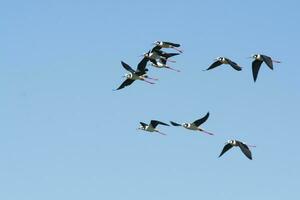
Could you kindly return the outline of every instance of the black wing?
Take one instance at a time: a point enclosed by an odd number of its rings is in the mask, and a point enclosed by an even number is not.
[[[228,64],[236,70],[239,71],[243,70],[242,69],[238,64],[234,62],[229,59],[227,59]]]
[[[254,83],[256,81],[260,67],[263,61],[258,60],[254,60],[252,63],[252,72],[254,80]]]
[[[180,47],[180,44],[169,42],[162,42],[168,45],[170,45],[176,47]]]
[[[155,52],[160,56],[166,58],[166,59],[177,55],[181,55],[178,53],[167,53],[161,50],[156,50]]]
[[[227,143],[224,147],[222,151],[219,156],[220,157],[226,152],[233,147],[231,144]]]
[[[239,147],[240,147],[241,151],[243,152],[245,156],[251,160],[252,160],[252,155],[250,150],[248,146],[245,144],[241,142],[237,142]]]
[[[115,90],[119,90],[127,86],[131,85],[131,84],[135,81],[131,79],[127,79]]]
[[[149,61],[153,63],[155,65],[157,65],[157,61],[154,59],[149,59]]]
[[[194,125],[199,126],[205,122],[208,118],[209,116],[209,111],[204,117],[193,122]]]
[[[136,73],[139,75],[141,75],[145,74],[148,70],[149,69],[146,69],[147,62],[150,60],[146,57],[144,57],[139,63],[137,67]]]
[[[271,58],[271,57],[265,55],[261,55],[261,56],[263,60],[267,65],[269,68],[273,70],[273,62]]]
[[[132,73],[135,73],[135,69],[134,71],[129,65],[122,61],[121,62],[122,66],[128,71]]]
[[[153,128],[157,128],[155,127],[159,124],[162,125],[169,126],[169,125],[163,122],[155,120],[151,120],[150,124]]]
[[[209,68],[205,69],[208,70],[209,70],[219,66],[223,63],[219,61],[216,61],[210,65]]]
[[[160,51],[160,50],[162,47],[157,45],[151,49],[151,53],[153,53],[155,50],[155,52]]]
[[[182,125],[175,122],[171,121],[169,122],[174,126],[180,126]]]
[[[143,122],[140,122],[141,126],[144,126],[142,127],[146,128],[147,124]]]
[[[177,53],[163,53],[161,56],[166,58],[167,59],[174,56],[179,55],[181,54]]]

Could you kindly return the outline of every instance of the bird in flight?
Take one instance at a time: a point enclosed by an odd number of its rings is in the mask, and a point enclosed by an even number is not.
[[[238,71],[241,71],[242,69],[238,64],[227,58],[223,57],[220,57],[216,58],[214,63],[213,63],[205,70],[204,71],[210,70],[219,66],[223,64],[227,64],[231,66],[234,69]]]
[[[158,47],[163,48],[172,48],[176,50],[181,53],[183,52],[182,50],[178,48],[178,47],[182,46],[179,44],[170,42],[162,41],[154,41],[156,42],[152,43]]]
[[[147,80],[147,79],[158,80],[153,78],[147,77],[149,76],[145,73],[149,70],[146,67],[147,63],[149,60],[148,58],[144,57],[139,63],[136,70],[132,69],[129,65],[122,61],[121,62],[122,66],[130,73],[125,74],[123,77],[127,78],[126,79],[116,90],[118,90],[122,89],[127,86],[131,85],[135,80],[139,80],[144,81],[150,84],[155,84],[152,82]]]
[[[140,122],[140,127],[137,129],[150,132],[156,132],[162,135],[166,135],[167,134],[163,133],[156,129],[156,128],[159,124],[162,125],[169,126],[169,125],[163,122],[156,120],[151,120],[149,125],[143,122]]]
[[[259,70],[263,62],[265,62],[268,67],[272,70],[273,70],[273,63],[282,63],[279,61],[274,60],[270,57],[262,54],[256,54],[252,55],[252,57],[249,57],[254,59],[252,63],[252,72],[254,80],[254,82],[256,82]]]
[[[240,141],[236,140],[230,140],[226,142],[224,147],[223,148],[223,149],[219,156],[220,157],[226,152],[233,147],[239,147],[244,154],[248,159],[252,160],[252,155],[250,150],[249,147],[256,147],[252,145],[248,145]]]
[[[187,129],[192,130],[197,130],[210,135],[214,135],[215,134],[206,131],[201,128],[200,129],[200,125],[201,125],[207,120],[209,116],[209,111],[205,116],[191,123],[185,123],[181,124],[171,121],[169,122],[174,126],[181,126]]]

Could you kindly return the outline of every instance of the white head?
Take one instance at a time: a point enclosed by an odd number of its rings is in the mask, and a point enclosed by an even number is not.
[[[145,53],[141,56],[143,56],[147,58],[149,58],[150,54],[150,51]]]
[[[259,58],[259,54],[252,54],[252,56],[250,56],[254,59],[258,59]]]
[[[187,123],[183,123],[182,126],[186,128],[188,127],[188,124]]]
[[[130,74],[126,74],[122,77],[128,78],[126,79],[131,79],[132,77],[132,73],[128,73]]]
[[[237,144],[236,143],[236,141],[234,140],[228,140],[227,143],[233,145]]]
[[[152,44],[156,45],[160,45],[161,42],[160,41],[156,41]]]

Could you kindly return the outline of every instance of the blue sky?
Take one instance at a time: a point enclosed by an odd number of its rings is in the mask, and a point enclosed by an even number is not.
[[[298,143],[300,139],[298,127],[300,110],[299,75],[299,2],[295,1],[182,1],[101,1],[12,1],[0,2],[0,86],[1,90],[0,135],[0,199],[10,200],[95,199],[133,200],[172,199],[267,199],[278,200],[299,198],[300,161]],[[160,79],[155,86],[138,81],[128,88],[115,92],[111,91],[124,81],[120,77],[126,72],[120,65],[121,59],[134,67],[140,60],[139,55],[149,50],[154,40],[165,40],[181,43],[185,53],[175,58],[177,62],[173,66],[180,69],[181,73],[149,67],[149,75]],[[203,116],[208,110],[211,115],[202,128],[217,134],[213,137],[173,127],[160,127],[168,136],[142,133],[136,130],[140,121],[149,122],[152,118],[166,122],[170,121],[189,122]],[[274,66],[274,72],[262,65],[257,82],[253,83],[249,56],[254,53],[263,53],[283,62]],[[237,149],[231,150],[221,158],[217,158],[224,144],[229,139],[238,139],[258,146],[252,150],[254,160],[250,161]],[[243,71],[237,72],[226,66],[207,72],[202,72],[217,56],[226,56],[237,62],[243,67]]]

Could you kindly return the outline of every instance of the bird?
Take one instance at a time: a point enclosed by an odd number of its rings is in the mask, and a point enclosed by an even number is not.
[[[158,124],[168,126],[170,125],[163,122],[156,120],[151,120],[149,125],[143,122],[140,122],[140,127],[137,129],[140,130],[151,132],[156,132],[162,135],[166,135],[167,134],[163,133],[156,129],[157,125],[160,125]]]
[[[156,46],[154,47],[149,51],[148,52],[143,54],[142,56],[143,56],[149,59],[163,59],[167,60],[169,58],[180,54],[178,53],[169,53],[162,51],[160,46]],[[169,60],[169,62],[174,62],[176,61]]]
[[[167,59],[164,59],[160,58],[156,60],[154,59],[149,59],[149,62],[150,60],[152,66],[159,68],[166,68],[177,72],[181,72],[179,71],[181,70],[175,69],[167,65]]]
[[[192,130],[197,130],[210,135],[214,135],[215,134],[206,131],[200,128],[199,126],[205,122],[208,118],[209,116],[209,112],[207,112],[207,114],[203,117],[191,123],[187,123],[179,124],[175,122],[171,121],[169,122],[174,126],[181,126],[187,129]]]
[[[144,57],[139,63],[136,70],[133,70],[129,65],[122,61],[121,62],[122,66],[130,73],[124,75],[123,77],[127,78],[126,79],[116,90],[118,90],[122,89],[127,86],[131,85],[135,80],[139,80],[144,81],[150,84],[155,84],[145,79],[147,79],[158,80],[153,78],[147,77],[149,76],[145,73],[149,70],[146,67],[147,63],[149,60],[148,58]]]
[[[219,57],[215,59],[215,62],[210,65],[209,68],[208,68],[205,70],[204,71],[210,70],[219,66],[223,64],[228,64],[233,68],[238,71],[241,71],[242,69],[238,64],[229,59],[225,57]]]
[[[181,53],[182,53],[184,52],[180,49],[177,48],[181,46],[182,45],[170,42],[162,41],[155,41],[153,44],[159,47],[164,48],[172,48],[176,50]]]
[[[253,58],[254,59],[252,63],[252,72],[254,80],[254,82],[256,82],[258,74],[260,68],[262,63],[265,62],[268,67],[272,70],[273,70],[273,62],[276,63],[281,63],[281,61],[272,60],[272,58],[268,56],[261,54],[254,54],[249,58]]]
[[[249,145],[248,145],[240,141],[236,140],[228,140],[225,144],[225,145],[222,151],[219,156],[220,157],[226,152],[233,147],[237,147],[237,145],[248,159],[252,160],[252,155],[250,150],[249,147],[255,147],[257,146]]]

